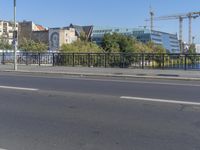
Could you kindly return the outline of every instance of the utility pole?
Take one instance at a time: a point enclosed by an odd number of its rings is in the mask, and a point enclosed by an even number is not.
[[[192,39],[192,44],[195,44],[195,36],[193,36]]]
[[[14,69],[16,72],[17,68],[17,35],[16,20],[16,0],[14,0],[14,18],[13,33],[13,41],[14,55]]]
[[[189,19],[189,35],[188,33],[189,37],[189,41],[188,44],[191,45],[192,43],[192,15],[190,13],[188,17]]]
[[[150,29],[152,33],[154,26],[154,13],[151,7],[150,8],[150,12],[151,22]]]
[[[179,17],[179,34],[180,48],[180,52],[184,53],[183,52],[183,18],[181,17]]]

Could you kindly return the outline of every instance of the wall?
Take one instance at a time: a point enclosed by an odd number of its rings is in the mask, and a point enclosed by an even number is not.
[[[43,31],[33,31],[32,34],[31,39],[36,42],[40,42],[44,43],[48,45],[49,43],[49,31],[47,30]]]
[[[47,44],[48,44],[48,35],[47,30],[43,27],[39,25],[34,24],[32,21],[24,21],[19,23],[19,27],[18,34],[19,32],[18,40],[19,46],[22,43],[24,38],[28,40],[41,41]],[[41,28],[38,28],[39,27]]]
[[[62,45],[65,44],[70,44],[77,40],[77,35],[76,37],[75,29],[71,28],[50,28],[49,31],[49,49],[52,51],[59,51]]]
[[[30,40],[32,35],[32,22],[30,21],[31,22],[23,21],[25,22],[21,22],[19,23],[18,38],[18,44],[21,45],[23,41],[24,38],[28,40]]]
[[[60,29],[58,28],[51,28],[53,29],[49,29],[49,49],[52,51],[58,51],[60,47]]]

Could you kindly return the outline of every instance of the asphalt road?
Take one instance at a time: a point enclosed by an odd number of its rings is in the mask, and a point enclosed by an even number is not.
[[[186,81],[179,81],[132,79],[113,79],[86,78],[63,76],[53,76],[47,77],[44,75],[35,76],[0,72],[0,149],[11,150],[200,150],[200,82]]]

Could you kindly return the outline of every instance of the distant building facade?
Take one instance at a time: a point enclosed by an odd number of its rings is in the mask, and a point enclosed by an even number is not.
[[[89,25],[91,26],[83,26],[70,24],[69,28],[70,26],[70,28],[74,28],[76,33],[76,35],[79,39],[80,38],[82,33],[83,35],[84,33],[86,40],[91,41],[91,37],[93,29],[93,26]]]
[[[54,28],[50,28],[48,29],[40,25],[38,25],[34,23],[31,21],[24,21],[19,23],[19,28],[18,33],[19,31],[19,39],[18,37],[19,46],[23,41],[23,39],[32,40],[36,42],[41,42],[46,44],[49,46],[49,50],[52,51],[59,51],[61,46],[64,44],[70,44],[77,40],[76,31],[73,27]]]
[[[77,40],[79,38],[76,35],[75,29],[73,28],[67,27],[63,27],[65,28],[50,28],[49,31],[49,49],[52,51],[59,51],[62,45],[65,44],[70,44]]]
[[[40,42],[44,43],[48,45],[49,43],[49,39],[48,41],[49,37],[49,30],[46,30],[42,31],[34,31],[33,30],[31,39],[36,42]]]
[[[114,28],[102,27],[98,27],[94,26],[92,31],[91,38],[92,41],[98,43],[96,44],[101,44],[103,38],[106,33],[117,33],[121,34],[135,38],[140,41],[144,43],[146,43],[149,41],[151,41],[159,45],[162,45],[167,51],[168,52],[175,53],[179,53],[180,51],[179,42],[177,34],[172,34],[164,32],[158,31],[151,31],[147,29],[131,28]]]
[[[21,44],[24,38],[33,40],[37,42],[41,42],[45,43],[49,46],[49,50],[54,51],[59,51],[62,45],[65,44],[70,44],[80,38],[84,35],[85,40],[94,42],[100,45],[102,42],[103,38],[106,33],[117,33],[121,34],[135,38],[139,41],[146,43],[150,41],[154,42],[156,44],[161,45],[165,48],[167,52],[174,53],[180,53],[180,46],[177,34],[172,34],[164,32],[158,31],[150,31],[149,29],[133,28],[120,28],[89,26],[82,26],[70,24],[69,27],[57,28],[51,28],[47,29],[40,25],[35,24],[31,21],[24,21],[19,23],[18,28],[18,41],[19,45]],[[1,31],[1,27],[0,25],[0,29]]]
[[[36,24],[31,21],[22,21],[24,22],[19,22],[18,36],[18,40],[19,46],[23,41],[23,39],[32,40],[36,41],[37,42],[42,42],[48,44],[48,30],[42,26]]]
[[[0,37],[3,41],[4,40],[10,44],[12,44],[13,40],[13,25],[14,25],[12,21],[5,21],[1,20],[0,23]],[[18,22],[16,25],[18,31]]]
[[[196,44],[196,53],[200,54],[200,44]]]

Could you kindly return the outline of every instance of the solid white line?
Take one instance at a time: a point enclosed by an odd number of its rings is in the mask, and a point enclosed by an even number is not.
[[[38,91],[38,89],[30,88],[19,87],[5,86],[0,86],[1,89],[6,89],[17,90],[30,91]]]
[[[119,98],[124,99],[126,99],[140,101],[156,102],[165,103],[178,104],[189,105],[193,105],[200,106],[200,103],[196,102],[182,101],[171,100],[161,99],[146,98],[138,97],[131,97],[123,96]]]

